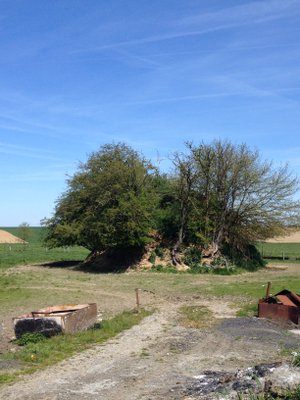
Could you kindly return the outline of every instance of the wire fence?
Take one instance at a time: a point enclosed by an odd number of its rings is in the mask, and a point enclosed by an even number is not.
[[[276,260],[280,260],[284,261],[288,260],[295,261],[300,260],[300,244],[295,244],[297,245],[289,246],[290,245],[284,246],[276,245],[272,246],[268,245],[260,245],[258,248],[259,252],[260,250],[261,256],[265,259]]]

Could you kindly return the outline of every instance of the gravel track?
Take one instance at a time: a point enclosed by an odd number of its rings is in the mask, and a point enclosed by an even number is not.
[[[200,300],[196,303],[209,306],[218,318],[212,327],[205,329],[192,329],[181,326],[178,322],[178,307],[183,304],[166,303],[154,314],[146,318],[139,324],[105,344],[79,354],[57,365],[23,378],[21,381],[0,388],[0,398],[10,400],[92,400],[96,399],[123,400],[155,400],[188,399],[185,389],[188,382],[208,369],[216,371],[234,371],[260,363],[277,361],[281,359],[280,353],[283,346],[292,347],[299,346],[300,341],[299,336],[288,334],[279,326],[263,319],[232,318],[233,310],[225,304],[220,312],[218,302],[206,304]]]

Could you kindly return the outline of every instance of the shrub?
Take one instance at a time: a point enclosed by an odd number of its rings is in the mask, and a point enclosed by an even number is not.
[[[46,340],[46,337],[40,333],[36,332],[26,332],[28,333],[24,333],[20,338],[16,340],[16,343],[21,346],[25,346],[30,343],[37,343]]]
[[[201,262],[202,256],[201,252],[198,248],[193,246],[194,247],[189,247],[185,250],[184,255],[184,263],[192,268],[200,264]]]
[[[155,264],[156,256],[155,252],[152,252],[149,258],[149,262],[153,264]]]
[[[224,245],[223,249],[223,253],[227,259],[229,259],[231,263],[240,268],[245,269],[249,271],[255,271],[261,268],[265,267],[266,263],[263,259],[260,253],[254,245],[251,244],[247,246],[246,251],[241,251],[234,249],[228,245]]]
[[[164,251],[162,247],[157,247],[155,250],[155,252],[156,256],[162,259],[164,259]]]
[[[152,268],[151,269],[152,272],[156,272],[173,273],[179,273],[179,271],[174,267],[170,264],[166,266],[164,266],[160,264],[156,265]]]
[[[205,265],[197,264],[193,264],[195,265],[190,266],[190,268],[187,272],[191,274],[206,274],[212,272],[210,267],[209,267]]]

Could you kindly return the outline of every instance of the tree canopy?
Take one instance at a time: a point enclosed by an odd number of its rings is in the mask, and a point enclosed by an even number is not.
[[[149,231],[152,226],[152,217],[154,204],[153,197],[152,182],[155,171],[151,164],[140,156],[135,151],[125,144],[106,144],[99,151],[91,154],[86,163],[80,164],[78,172],[68,180],[68,189],[58,200],[53,218],[48,221],[48,229],[47,244],[53,246],[72,245],[76,244],[84,246],[92,252],[97,252],[110,249],[125,248],[145,245]]]
[[[183,226],[188,241],[193,241],[204,244],[211,244],[217,253],[225,243],[236,249],[243,250],[251,243],[258,240],[262,240],[280,233],[287,226],[294,223],[299,211],[299,203],[293,199],[298,187],[298,182],[289,171],[287,165],[275,169],[270,162],[262,161],[257,150],[251,150],[246,144],[234,145],[228,142],[214,141],[213,143],[196,146],[190,143],[187,144],[188,153],[184,155],[176,155],[174,162],[181,183],[180,190],[184,191],[183,202],[187,215],[182,215],[181,224],[178,228],[178,241],[183,242]]]
[[[181,246],[193,244],[203,251],[210,247],[212,256],[223,254],[228,247],[245,255],[250,244],[257,240],[262,240],[280,233],[289,225],[295,222],[299,209],[299,203],[293,199],[298,187],[298,181],[291,174],[287,166],[276,168],[269,162],[261,160],[258,150],[251,150],[246,144],[236,145],[226,141],[215,141],[209,144],[194,145],[187,143],[185,152],[173,154],[174,172],[170,175],[161,173],[133,149],[125,144],[108,144],[101,147],[99,151],[91,154],[86,163],[80,164],[77,172],[67,182],[68,188],[57,201],[54,215],[48,222],[48,231],[47,242],[51,247],[77,244],[86,247],[93,253],[109,250],[127,249],[137,247],[141,248],[149,242],[150,232],[159,231],[161,238],[173,249],[175,265],[176,261],[175,254]]]

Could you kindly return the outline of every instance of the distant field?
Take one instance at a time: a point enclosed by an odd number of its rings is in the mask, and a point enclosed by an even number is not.
[[[48,249],[44,247],[42,242],[45,235],[45,228],[39,227],[29,227],[29,237],[27,238],[28,244],[0,244],[0,267],[1,269],[17,265],[25,264],[42,263],[64,261],[80,261],[85,259],[89,253],[87,249],[78,246],[52,249]],[[271,242],[261,242],[257,244],[257,248],[265,259],[273,261],[295,261],[300,262],[300,243],[280,243],[278,240]],[[2,229],[20,238],[20,232],[18,227],[0,227]]]
[[[42,245],[42,241],[45,234],[45,228],[39,227],[29,227],[29,235],[26,239],[29,244],[0,244],[0,269],[22,264],[42,263],[60,261],[64,261],[83,260],[88,255],[89,251],[82,247],[77,246],[64,248],[48,249]],[[20,238],[20,233],[19,228],[7,227],[2,227],[0,228]]]
[[[300,262],[300,231],[291,231],[291,233],[285,236],[276,237],[268,240],[265,242],[261,242],[257,244],[257,247],[264,259],[275,261],[277,260],[290,262],[289,261],[296,262],[294,261]]]
[[[300,261],[300,243],[274,243],[262,242],[256,245],[261,254],[265,259],[276,260],[276,259],[284,261]]]
[[[291,231],[291,233],[287,235],[283,236],[276,237],[271,239],[267,240],[268,243],[293,243],[300,244],[300,231]]]

